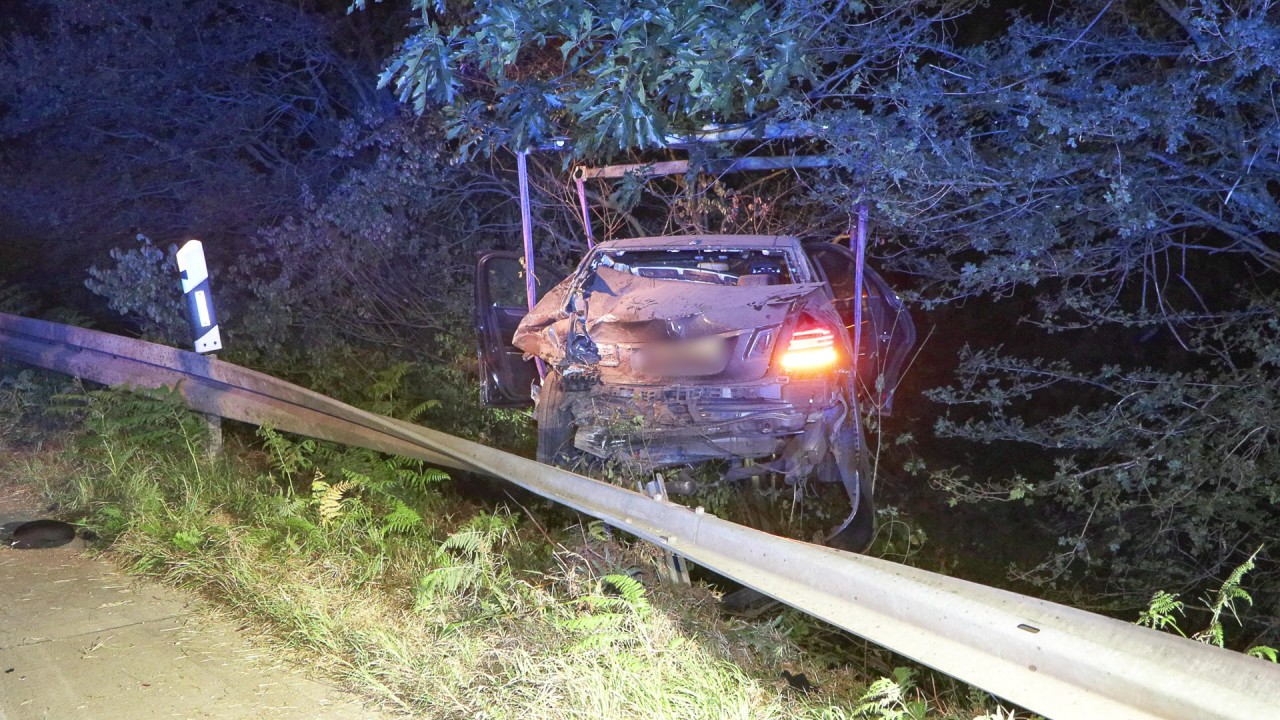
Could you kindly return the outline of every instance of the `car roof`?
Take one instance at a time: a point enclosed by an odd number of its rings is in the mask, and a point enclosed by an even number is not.
[[[706,248],[757,249],[775,249],[797,246],[799,241],[794,236],[760,235],[722,235],[700,234],[690,235],[647,237],[615,240],[599,243],[598,248],[608,250],[667,249]]]

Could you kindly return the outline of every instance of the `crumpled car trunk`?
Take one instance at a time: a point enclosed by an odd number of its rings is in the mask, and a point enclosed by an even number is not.
[[[821,283],[774,285],[720,285],[683,280],[648,278],[601,266],[574,302],[576,309],[586,308],[585,323],[566,312],[566,301],[573,285],[572,277],[554,288],[543,297],[515,330],[513,345],[556,366],[566,365],[566,344],[584,329],[599,351],[598,371],[605,383],[669,382],[674,378],[743,382],[759,379],[767,373],[780,326],[800,308],[826,298]]]

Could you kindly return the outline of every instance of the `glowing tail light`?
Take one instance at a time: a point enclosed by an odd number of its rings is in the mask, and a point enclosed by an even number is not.
[[[786,350],[781,359],[781,364],[784,369],[790,371],[818,370],[835,364],[837,360],[834,334],[830,329],[822,327],[799,330],[794,333]]]

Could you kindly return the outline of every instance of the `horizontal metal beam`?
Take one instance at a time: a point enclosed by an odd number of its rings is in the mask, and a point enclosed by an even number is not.
[[[699,171],[714,174],[749,171],[767,171],[789,169],[829,167],[836,163],[836,159],[828,156],[764,156],[709,160],[693,166]],[[691,163],[688,159],[641,164],[624,164],[593,168],[578,166],[573,172],[573,179],[600,179],[620,178],[630,174],[645,178],[682,174],[689,171]]]
[[[0,314],[0,356],[108,385],[132,388],[176,388],[192,408],[201,412],[256,425],[269,424],[283,431],[415,458],[454,469],[467,470],[471,467],[414,443],[383,434],[370,434],[366,429],[307,405],[306,391],[268,376],[191,352],[112,335]],[[27,329],[39,327],[39,334],[16,332],[14,320]],[[75,338],[83,342],[58,339],[59,334]],[[222,370],[214,380],[213,367]]]
[[[1240,720],[1273,717],[1280,706],[1280,668],[1267,662],[1072,608],[892,563],[784,539],[430,429],[372,414],[257,372],[191,353],[107,334],[0,314],[0,355],[103,383],[152,387],[176,386],[195,409],[249,422],[269,422],[282,429],[489,474],[610,523],[790,605],[1042,715],[1059,720],[1126,718],[1141,720]]]
[[[742,125],[722,125],[712,124],[692,133],[683,135],[669,134],[663,136],[662,146],[668,148],[685,148],[705,144],[743,142],[748,141],[757,142],[784,139],[807,139],[817,137],[827,130],[827,126],[815,126],[809,123],[754,123]],[[533,148],[540,151],[563,152],[574,149],[570,138],[561,136],[547,141]]]
[[[781,139],[805,139],[814,137],[827,128],[801,122],[802,123],[758,123],[743,125],[708,125],[696,132],[686,135],[669,135],[664,138],[669,147],[688,146],[709,143],[715,143],[776,140]]]

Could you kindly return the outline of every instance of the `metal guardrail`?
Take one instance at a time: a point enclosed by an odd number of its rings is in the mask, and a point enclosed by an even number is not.
[[[501,478],[618,527],[808,613],[1035,712],[1057,720],[1125,718],[1157,720],[1249,720],[1280,716],[1280,667],[1264,661],[1072,608],[881,560],[788,540],[433,430],[366,412],[269,376],[189,352],[89,330],[0,314],[0,355],[108,385],[177,388],[195,410],[251,423],[269,422],[281,430],[407,456]]]

